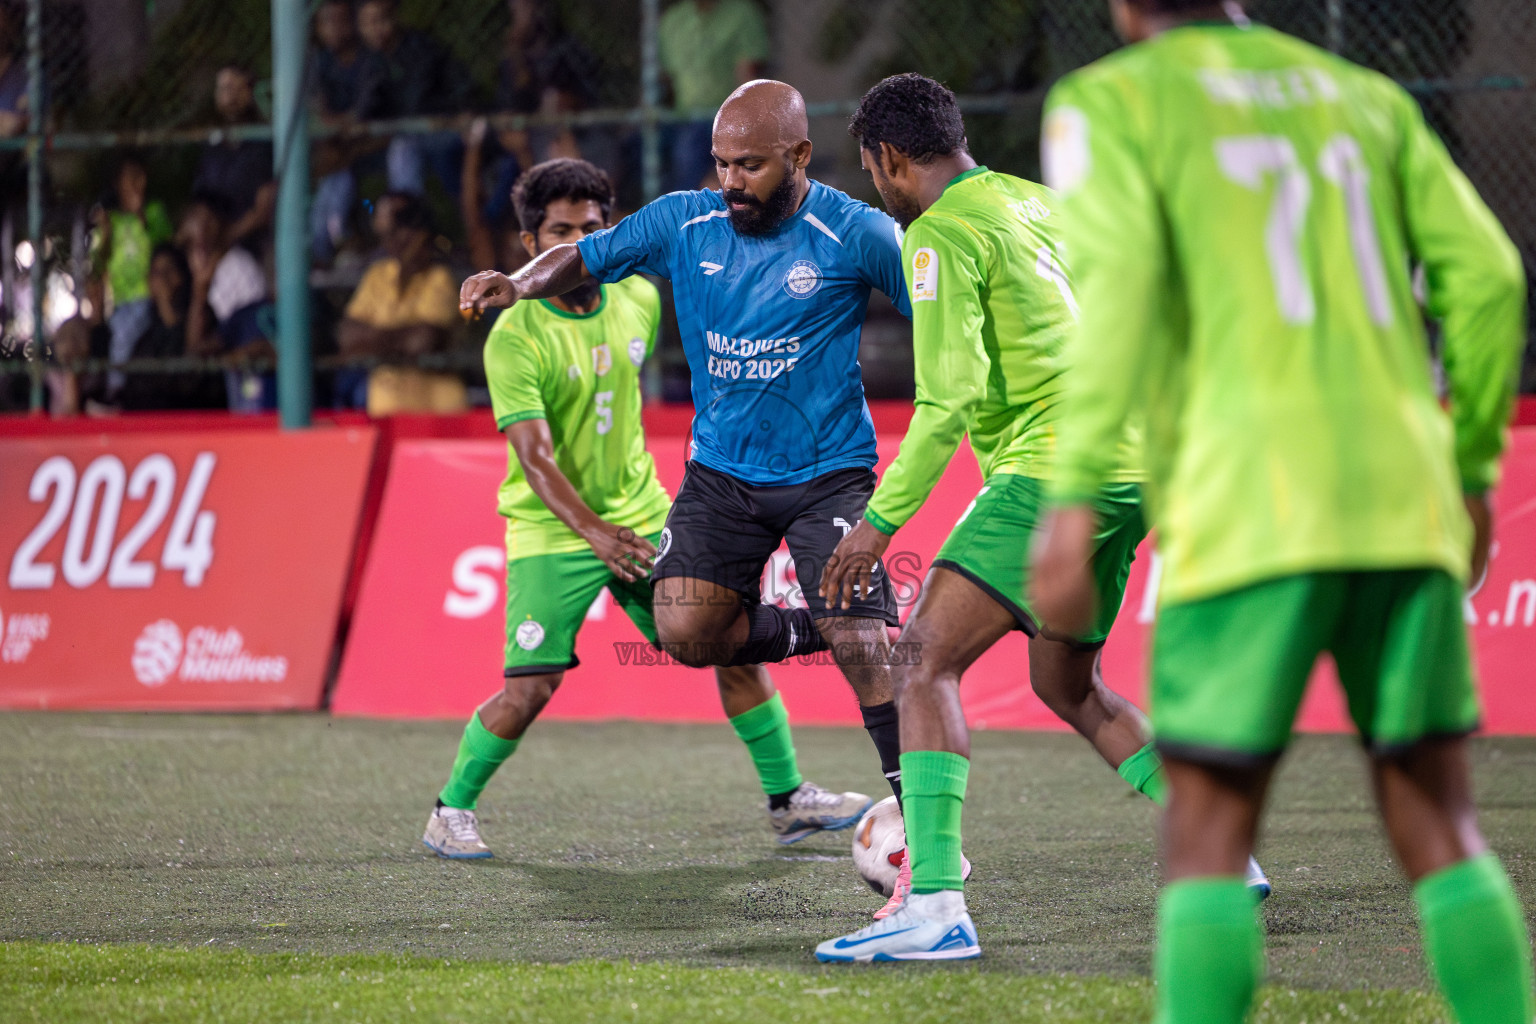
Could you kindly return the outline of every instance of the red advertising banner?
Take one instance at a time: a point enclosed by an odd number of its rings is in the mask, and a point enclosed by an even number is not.
[[[503,521],[494,511],[496,488],[505,471],[506,445],[495,439],[398,442],[332,708],[340,714],[461,718],[501,685],[504,585]],[[1536,734],[1536,703],[1525,698],[1524,661],[1536,647],[1536,430],[1517,429],[1499,500],[1499,542],[1488,581],[1468,605],[1481,671],[1490,732]],[[570,673],[545,714],[557,718],[719,721],[720,714],[711,672],[659,664],[606,592],[590,608],[577,646],[582,665]],[[1029,689],[1024,637],[1006,637],[967,674],[962,694],[974,728],[1064,728]],[[898,535],[886,560],[906,617],[935,552],[980,485],[976,463],[965,453],[956,458],[928,504]],[[1145,706],[1143,652],[1155,615],[1156,562],[1145,545],[1136,563],[1119,620],[1105,652],[1105,677],[1122,693]],[[834,665],[792,662],[770,668],[795,722],[854,725],[859,719],[856,703]],[[1342,701],[1325,664],[1304,708],[1300,726],[1311,731],[1346,728]],[[664,484],[674,494],[682,476],[684,439],[652,430],[650,442]],[[787,602],[800,600],[791,561],[782,549],[764,572],[764,595]],[[889,465],[900,441],[898,433],[880,434],[880,464]]]
[[[0,557],[6,576],[0,591],[0,707],[213,710],[316,709],[320,704],[376,436],[369,426],[295,433],[218,431],[0,439]]]

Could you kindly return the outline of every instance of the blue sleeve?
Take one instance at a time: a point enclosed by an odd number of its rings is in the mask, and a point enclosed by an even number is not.
[[[863,280],[889,297],[903,316],[911,320],[912,310],[904,275],[900,228],[890,216],[860,203],[863,209],[850,215],[849,252]]]
[[[671,257],[683,222],[689,217],[691,193],[673,193],[658,198],[622,220],[615,226],[589,235],[577,243],[580,254],[589,273],[600,282],[610,283],[640,272],[671,279]]]

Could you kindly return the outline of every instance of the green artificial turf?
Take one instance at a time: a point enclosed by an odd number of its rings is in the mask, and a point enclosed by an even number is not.
[[[1035,1021],[1130,1024],[1150,1017],[1151,988],[1144,980],[1016,975],[950,965],[799,972],[745,968],[715,970],[651,963],[582,962],[564,965],[467,962],[359,954],[329,957],[129,946],[82,946],[24,943],[0,947],[0,1014],[7,1021],[225,1022],[385,1022],[416,1019],[438,1022],[557,1022],[794,1021],[815,1024]],[[1377,1021],[1398,1024],[1442,1024],[1446,1019],[1436,996],[1410,991],[1337,993],[1273,989],[1261,993],[1253,1024],[1311,1021]]]
[[[854,875],[845,832],[781,849],[772,842],[749,761],[727,726],[538,724],[480,801],[483,832],[498,858],[468,863],[436,860],[419,845],[421,830],[455,751],[460,722],[379,722],[312,716],[10,714],[0,715],[0,930],[5,981],[0,1020],[24,1006],[23,1020],[250,1020],[259,981],[290,1007],[266,1019],[304,1019],[345,970],[383,977],[373,1020],[401,1013],[405,994],[487,986],[505,1020],[526,989],[546,992],[545,1020],[604,1018],[631,973],[661,1008],[669,997],[754,1020],[737,994],[765,990],[786,1009],[772,1018],[817,1020],[832,997],[803,991],[869,989],[876,1004],[898,998],[942,1012],[946,998],[973,1000],[978,1012],[1027,999],[1055,999],[1051,1019],[1122,1019],[1145,1019],[1158,876],[1152,810],[1072,735],[978,733],[965,822],[966,852],[977,867],[967,893],[985,956],[975,967],[878,971],[817,967],[810,955],[815,942],[863,926],[880,902]],[[1438,1001],[1417,991],[1427,986],[1411,901],[1379,834],[1356,746],[1345,738],[1304,738],[1281,771],[1260,854],[1277,887],[1266,908],[1273,1021],[1388,1007],[1372,1020],[1434,1020]],[[1484,826],[1529,907],[1536,892],[1525,852],[1536,848],[1535,741],[1499,738],[1473,745]],[[825,785],[884,795],[874,753],[861,729],[797,729],[804,774]],[[162,996],[201,980],[228,1011],[158,1018],[135,1002],[152,984]],[[279,967],[231,952],[305,954]],[[478,1020],[472,999],[456,999],[449,1019]],[[731,968],[687,973],[687,988],[665,989],[683,968]],[[87,942],[135,945],[87,951]],[[121,980],[97,989],[102,971]]]

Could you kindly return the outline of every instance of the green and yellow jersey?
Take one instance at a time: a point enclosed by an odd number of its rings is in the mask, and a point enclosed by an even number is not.
[[[585,502],[601,518],[646,536],[661,530],[670,504],[646,447],[641,418],[640,366],[654,346],[660,315],[660,296],[652,284],[638,276],[602,287],[602,301],[591,314],[571,314],[546,301],[521,301],[500,315],[485,345],[484,360],[497,428],[503,430],[519,420],[547,419],[558,467]],[[585,550],[588,545],[554,515],[534,493],[510,444],[508,474],[499,491],[498,511],[509,519],[506,539],[508,559]]]
[[[910,225],[903,240],[903,255],[912,310],[916,390],[915,411],[898,456],[885,472],[865,515],[881,531],[892,534],[922,506],[966,434],[984,478],[1003,473],[1050,479],[1055,452],[1058,403],[1064,366],[1062,352],[1077,315],[1076,299],[1056,249],[1055,196],[1043,186],[979,166],[951,180],[940,198]],[[1108,443],[1114,467],[1106,479],[1135,480],[1133,451],[1123,434]]]
[[[1389,79],[1268,28],[1193,23],[1124,49],[1061,80],[1047,100],[1044,153],[1047,180],[1061,196],[1063,235],[1083,316],[1071,347],[1072,385],[1064,407],[1055,496],[1062,503],[1086,500],[1113,471],[1112,442],[1128,414],[1145,416],[1149,497],[1165,563],[1161,594],[1167,602],[1190,601],[1278,576],[1326,570],[1438,567],[1465,578],[1470,534],[1461,495],[1494,485],[1523,337],[1524,286],[1519,254],[1426,123],[1415,101]],[[1415,264],[1424,270],[1425,309],[1442,323],[1451,415],[1435,395],[1423,317],[1411,281]]]

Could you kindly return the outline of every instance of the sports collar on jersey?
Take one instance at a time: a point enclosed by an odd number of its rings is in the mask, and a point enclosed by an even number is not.
[[[979,165],[956,176],[946,183],[945,190],[952,186],[968,179],[989,171],[988,167],[984,165]]]
[[[839,244],[843,244],[842,239],[818,217],[808,211],[817,187],[827,188],[814,179],[808,179],[808,188],[796,211],[784,220],[766,235],[757,237],[770,237],[778,235],[798,221],[803,220]],[[698,223],[706,223],[712,219],[729,217],[729,207],[724,209],[711,211],[701,216],[695,217],[683,224],[685,228]],[[719,190],[710,190],[717,196],[723,201],[723,193]]]
[[[600,288],[600,300],[596,308],[588,313],[579,313],[562,309],[546,298],[538,300],[540,305],[557,316],[570,319],[586,319],[597,316],[606,308],[607,285],[603,284]]]

